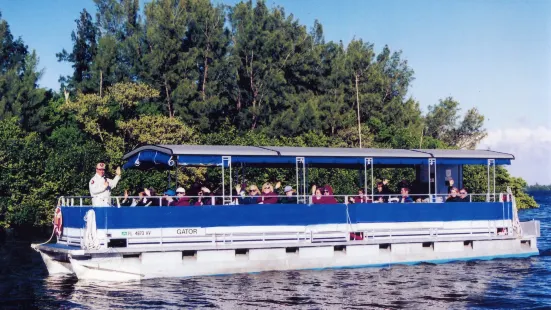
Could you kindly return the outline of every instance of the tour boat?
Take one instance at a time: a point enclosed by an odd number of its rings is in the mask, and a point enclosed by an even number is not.
[[[111,197],[112,206],[92,206],[90,197],[59,197],[54,223],[57,242],[32,245],[41,255],[50,274],[73,274],[80,279],[122,281],[166,277],[184,277],[284,270],[373,267],[383,267],[397,264],[438,263],[499,258],[527,257],[538,255],[537,239],[540,235],[539,221],[519,222],[513,193],[496,193],[495,178],[495,165],[510,165],[513,155],[487,150],[448,150],[347,148],[167,145],[149,145],[140,147],[124,156],[124,169],[174,169],[178,166],[193,167],[214,167],[221,172],[221,190],[212,199],[213,205],[175,207],[156,204],[138,207],[120,205],[121,197]],[[273,167],[293,169],[297,204],[240,204],[233,189],[243,176],[243,167]],[[308,179],[309,168],[339,168],[361,170],[364,191],[374,203],[351,203],[349,198],[357,195],[334,195],[339,202],[330,204],[313,204]],[[423,201],[412,203],[376,203],[378,194],[373,192],[374,168],[414,168],[417,182],[426,190]],[[448,194],[447,180],[453,179],[458,187],[463,187],[463,165],[482,165],[487,167],[487,193],[470,193],[466,202],[444,202]]]

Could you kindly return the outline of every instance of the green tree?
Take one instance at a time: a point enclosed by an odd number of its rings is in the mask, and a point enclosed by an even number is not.
[[[537,204],[533,198],[525,193],[524,190],[527,185],[523,179],[511,176],[505,168],[501,166],[496,166],[496,193],[507,193],[507,187],[510,187],[513,194],[516,198],[517,204],[517,208],[521,209],[537,207]],[[476,165],[466,165],[463,169],[464,186],[472,193],[479,193],[493,192],[493,179],[490,183],[490,189],[488,189],[488,179],[486,166]],[[490,172],[490,177],[493,178],[493,171]]]
[[[72,77],[61,77],[62,87],[64,86],[70,89],[84,93],[89,93],[97,90],[99,85],[93,80],[92,69],[92,64],[97,53],[98,30],[90,14],[84,8],[79,18],[75,20],[77,26],[77,30],[72,32],[71,36],[73,43],[73,48],[70,54],[64,49],[59,53],[56,54],[58,61],[64,61],[72,63],[74,69]]]
[[[44,131],[41,121],[44,116],[44,107],[52,94],[43,89],[38,89],[37,83],[41,76],[42,71],[38,69],[38,57],[35,51],[29,52],[27,47],[21,38],[14,39],[9,27],[7,21],[3,20],[0,13],[0,119],[8,119],[15,116],[25,129],[39,131]]]
[[[459,106],[459,102],[455,101],[451,96],[443,100],[440,100],[438,105],[433,106],[429,106],[429,110],[426,116],[426,135],[442,141],[451,146],[470,149],[474,148],[487,134],[483,126],[484,122],[484,117],[480,114],[476,108],[468,110],[462,121],[458,123],[460,117],[458,114],[460,110]]]

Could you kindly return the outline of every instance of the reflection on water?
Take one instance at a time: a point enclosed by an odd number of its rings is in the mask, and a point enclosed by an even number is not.
[[[89,309],[156,308],[172,309],[213,307],[228,309],[289,308],[304,309],[354,309],[381,308],[385,309],[406,308],[428,309],[437,308],[457,309],[468,308],[516,308],[551,307],[551,292],[548,286],[551,281],[551,244],[549,235],[551,228],[551,206],[545,204],[541,209],[522,212],[521,217],[527,219],[535,218],[542,220],[542,237],[539,241],[542,256],[526,259],[504,259],[489,261],[461,262],[440,265],[424,264],[413,266],[391,266],[387,268],[369,268],[276,272],[207,277],[145,280],[141,282],[109,283],[79,281],[74,277],[48,277],[39,255],[22,243],[4,245],[0,250],[0,307],[26,309],[33,308],[48,309],[84,308]]]

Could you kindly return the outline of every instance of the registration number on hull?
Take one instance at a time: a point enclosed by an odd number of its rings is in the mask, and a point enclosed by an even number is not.
[[[206,233],[206,229],[197,227],[191,227],[189,228],[164,228],[143,230],[139,229],[135,230],[123,230],[119,231],[120,236],[125,237],[166,237],[189,236],[204,236]]]

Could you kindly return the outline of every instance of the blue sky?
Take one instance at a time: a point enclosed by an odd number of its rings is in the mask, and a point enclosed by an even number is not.
[[[487,117],[486,126],[490,136],[481,146],[511,150],[511,134],[518,141],[513,150],[527,155],[519,155],[511,170],[526,177],[530,182],[551,183],[551,162],[546,158],[545,167],[527,173],[525,167],[534,162],[529,157],[532,148],[544,148],[541,152],[551,151],[551,1],[541,0],[521,1],[473,0],[455,1],[421,0],[412,1],[402,0],[379,1],[357,0],[266,0],[268,6],[283,6],[288,14],[292,14],[309,28],[317,18],[323,26],[326,40],[349,42],[354,37],[374,43],[378,51],[387,43],[392,50],[401,50],[415,72],[415,78],[409,94],[419,101],[423,110],[447,96],[452,96],[460,102],[464,111],[475,106]],[[0,0],[0,11],[9,24],[15,36],[21,36],[28,46],[37,51],[45,72],[40,85],[58,90],[58,76],[71,74],[70,64],[56,62],[55,53],[72,47],[70,33],[75,27],[75,21],[83,7],[94,13],[94,1],[54,0]],[[238,1],[213,1],[230,4]],[[526,136],[518,136],[520,132],[526,132]]]

